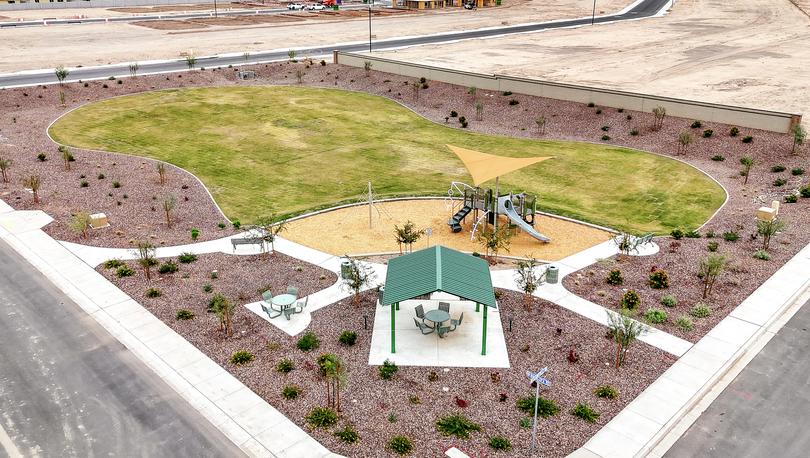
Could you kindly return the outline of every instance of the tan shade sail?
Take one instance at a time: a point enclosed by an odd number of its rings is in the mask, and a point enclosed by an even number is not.
[[[527,166],[553,158],[554,157],[534,157],[522,158],[498,156],[458,147],[451,145],[446,145],[450,150],[454,152],[465,165],[473,179],[475,187],[487,181],[520,169]]]

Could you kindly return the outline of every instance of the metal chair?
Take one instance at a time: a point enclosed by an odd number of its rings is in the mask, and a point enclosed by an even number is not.
[[[433,332],[434,332],[434,328],[432,328],[423,323],[419,322],[415,317],[414,319],[415,325],[419,328],[422,334],[425,335],[429,334]]]
[[[437,331],[440,338],[442,338],[447,334],[453,330],[449,327],[439,326],[438,327]]]
[[[308,303],[308,300],[309,296],[306,296],[303,302],[299,300],[296,304],[294,311],[296,313],[302,313],[303,311],[306,307]]]
[[[446,302],[439,302],[438,308],[448,313],[449,313],[450,309],[450,304]]]
[[[425,319],[425,314],[424,309],[422,304],[416,306],[415,310],[417,317],[423,320]]]
[[[463,311],[461,315],[460,315],[458,320],[454,319],[451,319],[451,327],[452,325],[451,331],[453,331],[459,326],[462,324],[464,314]]]
[[[262,298],[261,305],[262,309],[268,316],[271,319],[275,318],[281,315],[282,312],[273,307],[272,300],[273,296],[270,290],[268,290],[262,293]]]
[[[288,286],[287,289],[287,294],[294,295],[292,296],[298,297],[298,288],[293,286]]]

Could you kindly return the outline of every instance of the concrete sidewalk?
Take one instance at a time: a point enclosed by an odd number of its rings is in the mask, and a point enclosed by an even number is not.
[[[0,201],[0,237],[25,258],[131,351],[231,440],[250,456],[265,457],[293,457],[308,458],[336,456],[217,364],[159,320],[61,244],[39,229],[52,220],[41,211],[26,212],[15,211]]]

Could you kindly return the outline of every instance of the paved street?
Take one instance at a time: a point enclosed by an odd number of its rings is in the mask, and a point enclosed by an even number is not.
[[[0,456],[77,457],[109,456],[124,457],[241,457],[243,453],[118,342],[4,243],[0,243],[0,394]]]
[[[808,301],[721,394],[669,451],[666,458],[714,457],[742,458],[747,457],[797,458],[810,456],[810,437],[807,433],[807,426],[810,421],[810,303]]]

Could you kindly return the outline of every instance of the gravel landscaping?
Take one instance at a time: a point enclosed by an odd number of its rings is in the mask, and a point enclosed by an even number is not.
[[[281,255],[237,257],[219,254],[201,256],[192,264],[180,264],[180,271],[147,282],[139,270],[134,277],[116,278],[112,270],[98,269],[180,334],[333,451],[349,456],[388,456],[385,446],[394,435],[404,434],[414,442],[413,456],[436,456],[453,444],[471,453],[493,453],[487,444],[491,436],[502,435],[511,441],[513,453],[527,454],[532,429],[519,426],[524,415],[514,406],[517,398],[532,394],[524,370],[548,366],[552,388],[543,391],[544,396],[557,402],[559,414],[540,421],[541,456],[564,456],[581,445],[674,362],[674,358],[639,341],[631,348],[626,365],[617,371],[612,365],[615,352],[613,341],[605,337],[606,328],[545,301],[535,300],[531,312],[525,308],[521,294],[499,291],[502,320],[514,320],[506,338],[512,368],[507,370],[401,367],[391,380],[380,379],[377,366],[367,366],[372,331],[363,329],[363,315],[373,324],[376,292],[363,293],[360,305],[352,305],[350,298],[315,312],[309,329],[320,339],[320,347],[307,353],[296,348],[298,337],[290,337],[240,306],[236,308],[233,337],[223,338],[217,319],[204,311],[212,294],[219,292],[239,304],[258,300],[258,291],[269,283],[275,290],[290,284],[300,285],[302,296],[334,283],[335,275]],[[316,359],[323,353],[336,353],[347,365],[346,385],[341,389],[342,411],[338,425],[326,429],[312,428],[304,419],[314,407],[326,405],[325,383],[318,373]],[[483,428],[466,440],[443,437],[434,427],[438,417],[460,412]],[[570,414],[577,402],[583,402],[601,414],[595,423],[589,423]],[[345,444],[332,433],[351,424],[361,439],[354,445]],[[596,397],[592,390],[606,384],[618,389],[619,397],[613,400]],[[238,366],[228,361],[237,350],[248,350],[256,359]],[[356,344],[349,347],[338,342],[339,335],[346,330],[357,332]],[[280,392],[288,385],[300,387],[299,399],[285,400]],[[293,361],[293,370],[285,374],[275,369],[283,358]],[[193,320],[176,320],[176,314],[181,307],[194,312]],[[147,288],[160,288],[161,297],[145,298]],[[218,269],[218,279],[210,280],[210,270]],[[205,283],[213,284],[212,293],[202,291]],[[567,361],[572,349],[579,360]]]

